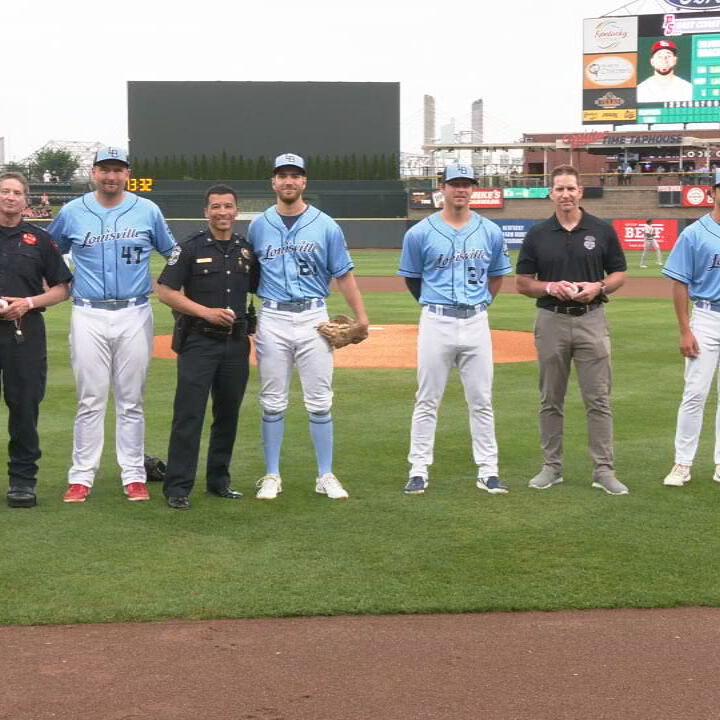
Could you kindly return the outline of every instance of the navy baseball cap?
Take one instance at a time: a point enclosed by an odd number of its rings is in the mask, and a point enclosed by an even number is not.
[[[109,146],[99,149],[96,153],[93,164],[96,165],[103,162],[115,161],[116,162],[121,162],[129,167],[130,165],[127,151],[121,148]]]
[[[291,153],[286,153],[276,157],[274,164],[274,173],[281,167],[295,167],[305,173],[305,164],[304,160],[301,156]]]
[[[473,167],[469,165],[464,165],[454,164],[446,167],[443,176],[443,182],[447,183],[450,181],[459,179],[466,180],[470,180],[472,183],[477,184]]]

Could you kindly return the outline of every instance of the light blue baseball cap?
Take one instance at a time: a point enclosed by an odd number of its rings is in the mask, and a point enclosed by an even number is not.
[[[716,187],[720,184],[720,170],[716,170],[714,174],[714,179],[713,186]]]
[[[114,161],[123,163],[129,166],[130,164],[127,151],[121,148],[110,146],[99,149],[96,153],[93,164],[96,165],[100,163]]]
[[[452,164],[446,167],[443,176],[443,182],[447,183],[448,182],[459,179],[466,180],[470,180],[472,183],[477,184],[473,167],[469,165]]]
[[[286,153],[280,155],[275,158],[274,167],[274,172],[283,167],[294,167],[299,169],[305,174],[305,164],[304,160],[301,156],[291,153]]]

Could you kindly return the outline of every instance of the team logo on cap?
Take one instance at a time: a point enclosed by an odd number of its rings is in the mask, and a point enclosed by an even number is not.
[[[588,250],[593,250],[596,245],[596,237],[589,235],[584,237],[584,247]]]

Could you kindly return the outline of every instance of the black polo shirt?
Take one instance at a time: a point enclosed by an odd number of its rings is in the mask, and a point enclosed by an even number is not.
[[[182,290],[188,298],[206,307],[230,307],[238,318],[244,317],[247,309],[246,300],[247,293],[256,291],[259,277],[259,264],[251,247],[245,239],[234,233],[229,241],[215,241],[209,229],[197,233],[186,240],[174,250],[157,282],[176,290]]]
[[[616,233],[611,225],[581,209],[582,216],[578,224],[569,232],[562,226],[555,215],[531,228],[524,239],[517,261],[516,269],[517,275],[531,275],[542,281],[600,282],[612,272],[624,272],[627,268],[625,257]],[[560,301],[554,297],[545,294],[537,300],[537,307],[549,307],[557,305],[581,306],[581,303]]]
[[[0,226],[0,296],[23,297],[39,295],[44,292],[43,280],[51,287],[64,283],[71,283],[72,276],[57,246],[46,231],[38,226],[24,221],[13,227]]]

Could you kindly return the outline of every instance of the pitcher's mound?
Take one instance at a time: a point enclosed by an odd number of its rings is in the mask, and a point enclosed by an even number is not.
[[[417,325],[389,325],[381,326],[371,325],[368,339],[361,344],[349,346],[336,351],[335,366],[339,368],[378,369],[413,369],[417,366],[416,359]],[[532,333],[524,332],[492,330],[494,363],[531,362],[537,359]],[[154,357],[168,359],[173,359],[175,355],[170,348],[171,336],[155,336]],[[255,365],[254,350],[251,360]]]

